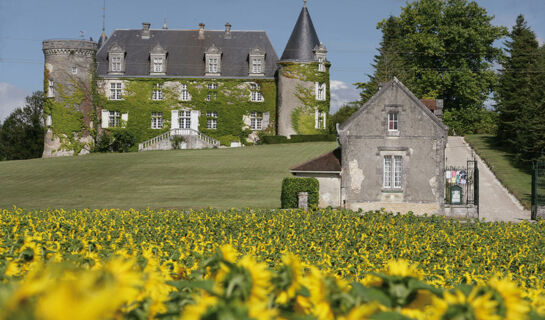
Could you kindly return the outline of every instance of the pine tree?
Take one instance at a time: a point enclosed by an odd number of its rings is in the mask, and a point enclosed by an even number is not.
[[[389,18],[382,21],[378,24],[377,28],[383,31],[383,37],[378,50],[379,54],[374,56],[374,62],[373,66],[375,70],[374,74],[369,76],[369,81],[355,84],[362,90],[360,104],[367,102],[378,90],[382,83],[392,80],[394,76],[401,80],[404,84],[408,85],[409,78],[406,75],[403,58],[398,45],[402,36],[399,18],[391,16]]]
[[[534,131],[529,126],[537,112],[536,105],[539,94],[534,90],[534,85],[542,86],[542,84],[536,84],[539,52],[539,47],[534,33],[528,26],[523,16],[519,15],[510,34],[510,40],[505,42],[506,50],[508,54],[502,63],[502,68],[500,72],[499,84],[495,96],[497,110],[499,114],[499,121],[497,138],[505,145],[511,148],[519,154],[520,158],[528,158],[527,154],[530,150],[523,150],[528,148],[529,131]]]

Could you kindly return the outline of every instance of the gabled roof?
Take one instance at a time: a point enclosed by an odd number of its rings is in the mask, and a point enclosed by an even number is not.
[[[355,119],[369,107],[374,104],[377,99],[382,95],[396,86],[409,96],[409,97],[417,106],[421,108],[426,115],[439,127],[444,130],[448,130],[448,127],[420,100],[400,81],[395,77],[392,80],[383,85],[381,89],[377,93],[355,112],[343,123],[338,127],[339,134],[343,131],[347,129]]]
[[[304,163],[298,165],[290,169],[291,173],[304,172],[313,172],[317,173],[322,172],[341,172],[341,149],[340,147],[330,152],[319,156],[318,157]]]
[[[184,30],[162,29],[150,30],[150,39],[141,39],[142,29],[131,29],[129,30],[115,30],[99,50],[97,54],[97,71],[99,76],[108,76],[108,53],[114,44],[118,44],[125,52],[125,69],[124,76],[149,76],[149,54],[158,43],[168,54],[166,76],[199,77],[205,76],[205,62],[204,57],[206,50],[214,45],[222,52],[221,65],[221,77],[249,77],[248,56],[252,49],[259,47],[265,51],[265,77],[274,77],[277,67],[278,57],[265,31],[231,31],[231,38],[225,39],[225,30],[218,31],[204,30],[204,39],[198,39],[199,30]]]
[[[307,62],[315,60],[313,51],[315,47],[320,45],[320,42],[312,22],[310,15],[306,6],[305,5],[302,9],[298,19],[286,46],[281,58],[281,61],[300,61]]]

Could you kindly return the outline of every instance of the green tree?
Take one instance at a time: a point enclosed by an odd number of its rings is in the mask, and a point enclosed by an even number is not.
[[[497,137],[499,141],[516,152],[521,160],[534,158],[536,152],[535,147],[540,146],[540,141],[536,140],[539,136],[539,132],[544,123],[543,119],[534,119],[539,116],[540,102],[543,98],[543,83],[538,82],[543,80],[543,76],[538,72],[543,59],[539,59],[540,52],[538,43],[535,34],[528,26],[523,16],[519,15],[512,29],[509,40],[505,44],[507,55],[502,62],[498,86],[495,97],[497,110],[499,114],[499,120]]]
[[[26,97],[26,103],[25,107],[14,110],[5,120],[0,129],[0,159],[5,160],[12,160],[36,158],[41,157],[43,152],[44,136],[43,118],[42,120],[44,96],[42,92],[36,91],[30,96]]]
[[[329,116],[327,125],[328,133],[333,134],[337,134],[336,128],[336,124],[341,124],[345,122],[353,113],[359,109],[361,103],[357,102],[350,102],[344,105],[333,115]]]
[[[373,66],[375,70],[374,74],[369,76],[369,80],[366,82],[355,83],[357,87],[362,90],[360,103],[363,104],[369,100],[378,90],[382,83],[389,81],[395,76],[407,85],[411,79],[406,73],[404,65],[404,61],[400,54],[400,50],[399,45],[402,38],[400,18],[391,16],[388,18],[378,23],[377,28],[381,30],[383,34],[382,40],[380,44],[379,54],[374,56],[374,62]]]
[[[394,51],[401,61],[396,62],[400,80],[419,98],[437,98],[444,99],[446,119],[447,124],[458,133],[475,132],[479,127],[484,106],[497,80],[491,64],[500,59],[502,55],[501,49],[494,47],[494,42],[508,33],[504,27],[498,27],[491,24],[493,17],[475,3],[464,0],[418,0],[407,4],[393,25],[391,17],[379,23],[386,40],[390,37],[385,35],[392,32],[386,26],[395,25],[397,37]],[[379,49],[379,57],[374,60],[379,61],[384,54]],[[377,68],[375,72],[376,77],[384,71]],[[364,89],[362,97],[367,97]]]

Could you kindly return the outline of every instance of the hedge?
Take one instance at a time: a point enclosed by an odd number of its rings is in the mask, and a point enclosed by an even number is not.
[[[308,192],[308,204],[309,208],[315,209],[318,205],[319,195],[319,181],[315,178],[305,178],[287,177],[282,180],[281,203],[283,209],[292,208],[298,208],[298,192]]]
[[[317,134],[315,135],[291,135],[289,140],[286,136],[262,136],[262,144],[271,144],[292,143],[308,142],[325,141],[337,141],[337,135],[333,134]]]

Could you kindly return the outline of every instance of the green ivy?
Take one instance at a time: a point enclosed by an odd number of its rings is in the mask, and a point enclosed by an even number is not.
[[[123,100],[108,100],[105,95],[101,95],[97,104],[101,109],[113,110],[129,114],[125,129],[135,136],[137,142],[142,142],[170,130],[171,116],[171,110],[186,108],[200,111],[201,115],[199,119],[199,131],[219,140],[227,140],[221,137],[234,136],[243,141],[252,131],[244,128],[243,117],[253,111],[270,113],[270,123],[268,128],[263,129],[268,132],[274,133],[276,102],[276,85],[274,79],[261,79],[255,80],[243,79],[182,79],[171,79],[167,78],[153,79],[130,78],[124,79],[125,83]],[[157,101],[151,100],[153,88],[157,84],[163,84],[167,82],[175,82],[186,85],[192,101],[179,101],[178,94],[173,92],[163,85],[163,100]],[[251,102],[248,82],[254,82],[259,84],[264,98],[264,102]],[[163,112],[163,130],[151,129],[151,112]],[[217,112],[217,129],[207,129],[207,112]],[[216,83],[219,88],[212,90],[208,89],[207,84]],[[207,95],[211,93],[211,101],[206,101]],[[111,132],[122,128],[109,128]]]
[[[292,128],[299,134],[318,134],[325,133],[327,129],[315,129],[315,107],[320,112],[324,112],[329,115],[330,99],[330,76],[329,71],[331,64],[325,62],[326,71],[322,72],[318,70],[319,62],[306,63],[280,62],[281,68],[282,76],[293,79],[297,79],[302,81],[316,83],[326,83],[326,99],[322,101],[317,101],[312,89],[305,88],[299,85],[296,89],[296,96],[301,103],[300,107],[296,108],[292,114]]]

